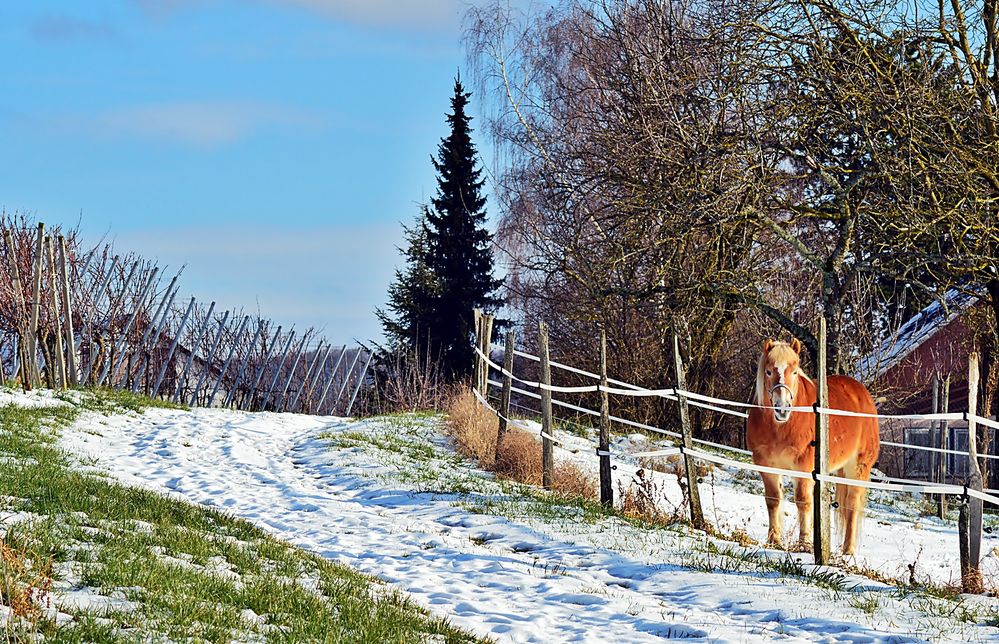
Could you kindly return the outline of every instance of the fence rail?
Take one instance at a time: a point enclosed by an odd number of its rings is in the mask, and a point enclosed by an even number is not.
[[[216,303],[179,298],[181,270],[172,272],[134,254],[120,255],[106,242],[85,250],[74,232],[47,231],[44,224],[3,217],[0,227],[0,381],[28,388],[42,386],[61,389],[79,384],[110,387],[197,406],[223,406],[249,411],[275,411],[350,415],[365,399],[365,386],[371,384],[370,367],[373,352],[362,346],[341,346],[338,351],[314,329],[288,329],[258,315],[249,315],[236,310],[216,311]]]
[[[609,421],[663,435],[672,440],[674,445],[665,449],[636,453],[616,453],[605,444],[590,443],[592,457],[599,460],[602,479],[609,475],[610,457],[650,458],[679,455],[683,458],[709,462],[731,468],[841,485],[899,493],[936,495],[943,501],[948,495],[963,500],[959,507],[959,545],[965,589],[973,591],[981,587],[979,560],[983,527],[981,516],[982,503],[999,507],[999,490],[983,490],[979,461],[999,460],[999,455],[977,453],[975,425],[990,429],[999,428],[999,422],[977,414],[972,399],[968,411],[925,414],[867,414],[819,405],[791,408],[795,412],[815,414],[816,418],[835,416],[868,417],[887,420],[958,421],[968,422],[966,450],[939,448],[905,442],[882,441],[882,445],[926,454],[943,453],[967,463],[967,479],[962,484],[881,476],[869,481],[839,477],[824,471],[798,471],[760,465],[705,450],[701,446],[745,456],[752,452],[736,447],[690,437],[682,433],[612,415],[604,402],[601,411],[555,398],[554,394],[578,395],[599,392],[603,402],[607,394],[661,398],[678,403],[678,418],[682,427],[684,404],[719,412],[745,416],[748,409],[773,410],[770,406],[727,400],[689,391],[683,385],[682,363],[677,360],[677,378],[679,386],[651,389],[606,377],[581,369],[552,360],[543,360],[550,367],[598,381],[595,385],[571,386],[554,385],[544,374],[539,382],[516,375],[507,348],[493,347],[490,337],[481,337],[475,350],[477,375],[473,392],[480,404],[493,412],[504,424],[532,432],[537,431],[510,416],[510,396],[502,396],[499,410],[489,402],[489,387],[499,388],[582,414],[601,419],[601,428]],[[569,448],[556,437],[550,420],[542,413],[541,439],[559,448],[579,453],[578,449]],[[512,355],[540,363],[544,358],[515,348]],[[977,379],[977,356],[969,357],[969,382]],[[687,490],[696,490],[699,482],[687,467]],[[493,351],[504,351],[504,366],[491,359]],[[611,493],[601,490],[602,503],[612,503]],[[601,372],[606,370],[606,357],[601,351]],[[959,470],[953,460],[950,466],[951,477]],[[545,327],[541,328],[539,343],[544,346]],[[490,370],[502,377],[502,381],[488,377]],[[692,524],[698,508],[691,502]],[[817,564],[826,562],[817,555]],[[523,387],[512,386],[514,380]]]

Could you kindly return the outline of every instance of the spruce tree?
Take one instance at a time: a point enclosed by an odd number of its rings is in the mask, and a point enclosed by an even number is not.
[[[469,95],[456,77],[448,122],[451,134],[441,140],[436,157],[430,159],[437,173],[438,191],[414,228],[407,229],[406,270],[397,272],[395,282],[389,289],[391,316],[378,312],[387,336],[396,348],[407,347],[421,351],[428,348],[449,379],[462,379],[470,373],[473,359],[471,336],[473,329],[473,308],[495,310],[502,303],[495,293],[503,281],[493,278],[492,236],[486,229],[485,197],[482,193],[484,182],[471,138],[470,118],[466,112]]]

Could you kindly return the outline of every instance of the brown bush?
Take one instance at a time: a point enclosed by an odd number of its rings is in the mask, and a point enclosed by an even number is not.
[[[512,427],[503,435],[497,454],[496,441],[498,430],[498,420],[493,412],[483,407],[470,391],[464,390],[452,396],[448,409],[447,427],[459,453],[474,460],[484,469],[496,472],[499,476],[531,485],[542,485],[542,445],[531,433]],[[556,463],[553,471],[552,488],[560,497],[592,499],[597,495],[595,479],[586,474],[573,463]]]
[[[543,472],[542,461],[542,446],[532,435],[525,431],[511,427],[501,440],[499,456],[495,464],[494,471],[501,476],[532,485],[541,485]]]
[[[484,469],[492,469],[495,460],[496,438],[498,431],[498,420],[492,412],[482,406],[470,391],[463,389],[452,396],[449,402],[446,425],[459,454],[474,460]]]

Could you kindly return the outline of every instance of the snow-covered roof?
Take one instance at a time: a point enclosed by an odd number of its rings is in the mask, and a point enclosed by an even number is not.
[[[902,325],[896,334],[886,339],[878,349],[864,357],[857,366],[856,374],[859,379],[871,379],[882,375],[897,364],[940,330],[964,312],[979,299],[968,292],[951,289],[946,292],[943,298],[930,304]]]

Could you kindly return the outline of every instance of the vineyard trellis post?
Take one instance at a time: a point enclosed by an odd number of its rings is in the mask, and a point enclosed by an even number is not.
[[[296,351],[281,393],[275,400],[274,407],[274,411],[282,411],[286,396],[299,364],[308,340],[310,336],[307,332],[303,337],[297,351]]]
[[[293,328],[290,332],[284,346],[283,350],[279,352],[279,356],[277,359],[277,364],[274,370],[274,374],[261,402],[259,406],[259,410],[266,410],[267,405],[270,401],[272,394],[281,374],[281,371],[289,354],[289,352],[297,331]],[[269,356],[263,360],[261,369],[265,369],[268,365],[269,360]],[[251,397],[250,408],[253,404]]]
[[[59,294],[59,279],[56,270],[54,246],[54,239],[48,234],[45,238],[45,251],[49,276],[48,282],[51,294],[52,318],[52,323],[54,330],[52,345],[53,360],[55,368],[53,380],[57,388],[65,389],[67,384],[65,358],[63,348],[62,324],[60,318],[61,310]]]
[[[33,262],[31,316],[28,339],[29,343],[27,353],[28,365],[32,385],[40,385],[40,374],[37,361],[38,351],[37,341],[41,299],[43,255],[44,223],[39,222],[37,229],[35,252]]]
[[[176,331],[166,356],[163,361],[150,395],[154,398],[158,395],[158,392],[183,333],[187,323],[195,306],[195,298],[192,297],[184,315]]]
[[[678,334],[674,332],[673,337],[673,348],[677,387],[678,408],[681,425],[683,446],[685,450],[693,448],[692,427],[687,399],[680,391],[686,391],[685,372]],[[704,529],[706,525],[703,513],[699,492],[696,464],[692,456],[685,453],[683,455],[685,473],[687,484],[687,493],[691,524],[696,529]]]
[[[961,560],[962,588],[965,593],[981,593],[984,589],[980,568],[982,531],[983,527],[983,500],[965,494],[959,513],[959,547]],[[982,492],[984,485],[978,459],[976,423],[974,419],[977,413],[977,401],[979,385],[979,355],[974,352],[969,355],[968,396],[968,476],[966,488]]]
[[[242,322],[241,322],[230,346],[229,352],[216,380],[211,393],[208,398],[206,406],[211,407],[215,399],[222,384],[229,367],[236,353],[236,349],[240,344],[240,340],[250,319],[250,315],[244,315]],[[261,320],[258,325],[258,331],[253,338],[253,344],[257,343],[257,338],[262,328],[263,323]],[[228,399],[228,391],[223,399],[223,407]],[[247,350],[247,357],[252,349],[252,344]],[[224,330],[224,326],[220,331],[220,337]]]
[[[189,348],[188,358],[174,389],[174,395],[170,398],[175,402],[179,399],[182,387],[186,385],[194,360],[197,349],[201,344],[208,329],[211,325],[211,317],[217,302],[212,301],[198,330],[195,335]]]
[[[543,487],[547,490],[552,490],[553,474],[554,448],[551,437],[553,432],[552,394],[549,388],[551,384],[551,374],[549,352],[549,342],[547,325],[542,320],[539,324],[539,343],[541,396],[542,418],[542,475]]]
[[[114,385],[114,376],[120,368],[124,358],[129,333],[140,311],[144,307],[146,300],[153,289],[154,284],[159,271],[159,267],[154,267],[150,272],[146,284],[137,300],[118,341],[113,343],[112,354],[106,362],[98,379],[95,383],[98,387],[103,385],[106,379],[110,377],[109,384]],[[112,369],[112,361],[114,364]]]
[[[331,415],[339,407],[340,401],[343,395],[346,390],[350,380],[350,376],[353,372],[359,361],[361,354],[360,348],[355,352],[355,356],[348,370],[345,372],[343,380],[337,394],[336,398],[333,402],[330,409]]]
[[[349,403],[345,415],[349,417],[358,394],[363,384],[367,372],[371,363],[374,353],[369,351],[368,356],[358,378]]]
[[[500,454],[500,445],[508,429],[508,420],[510,416],[510,410],[512,394],[512,377],[516,334],[513,328],[509,328],[506,333],[504,349],[503,376],[500,406],[500,416],[498,420],[498,428],[494,456],[494,461],[498,461]]]
[[[156,345],[166,323],[177,292],[174,287],[180,275],[179,271],[172,279],[163,295],[157,308],[128,361],[128,366],[124,377],[126,382],[135,369],[136,361],[140,361],[131,388],[136,393],[141,385],[141,381],[148,368],[150,357],[149,353]]]
[[[246,349],[246,353],[239,365],[239,369],[236,373],[236,377],[232,384],[232,388],[226,396],[222,406],[227,407],[236,403],[236,397],[239,392],[239,387],[243,382],[243,376],[249,363],[258,339],[267,342],[264,333],[264,321],[260,320],[257,325],[257,333],[250,344]],[[273,340],[264,349],[264,358],[260,364],[260,368],[250,390],[251,395],[260,384],[260,379],[264,377],[264,369],[267,365],[267,359],[271,356],[271,351],[281,335],[281,325],[279,324]]]
[[[815,475],[827,475],[829,468],[829,424],[827,415],[816,410],[815,417],[813,510],[813,551],[816,565],[828,565],[831,560],[830,485]],[[816,406],[828,409],[827,355],[826,321],[824,316],[819,316],[818,348],[817,355]]]
[[[288,407],[289,410],[299,408],[298,404],[304,391],[307,389],[321,358],[326,359],[323,355],[323,340],[320,341],[315,351],[313,358],[308,365],[306,371],[293,399]],[[326,353],[328,356],[329,350],[327,345]],[[303,400],[303,410],[305,405]]]
[[[190,403],[191,407],[195,405],[209,372],[210,366],[213,362],[224,335],[226,326],[230,315],[230,310],[225,310],[219,322],[219,330],[209,350],[203,360],[202,366],[195,384],[191,393]],[[183,393],[181,389],[181,383],[178,383],[178,388],[174,397],[174,402],[179,402]]]
[[[601,329],[600,344],[600,379],[599,384],[600,406],[599,446],[597,451],[599,458],[600,498],[603,505],[608,508],[613,507],[613,493],[609,444],[610,434],[609,397],[607,389],[608,385],[607,366],[607,337],[605,329]]]
[[[93,302],[86,321],[84,327],[90,334],[90,350],[86,368],[81,371],[80,378],[80,384],[84,385],[90,378],[95,359],[94,335],[94,320],[97,313],[98,301],[106,291],[110,299],[110,282],[113,277],[119,261],[120,257],[115,255],[109,268],[93,297]],[[82,348],[83,332],[81,328],[80,348]]]
[[[18,369],[20,373],[21,386],[26,392],[31,386],[31,373],[28,365],[27,354],[25,345],[28,340],[27,335],[27,325],[28,313],[26,304],[24,300],[23,290],[12,233],[9,228],[4,230],[15,295],[15,305],[17,309],[17,317],[18,321],[16,333],[18,338],[16,356],[18,360]]]
[[[75,332],[73,320],[72,300],[69,279],[69,267],[67,261],[67,246],[65,237],[61,234],[58,238],[59,246],[59,257],[65,337],[68,385],[78,385],[78,377],[75,338]],[[89,265],[90,257],[84,269],[84,273]]]
[[[339,355],[332,369],[331,369],[329,378],[324,387],[321,395],[314,409],[317,414],[321,414],[327,396],[332,386],[335,382],[336,374],[340,367],[345,356],[347,346],[345,343],[342,347]]]

